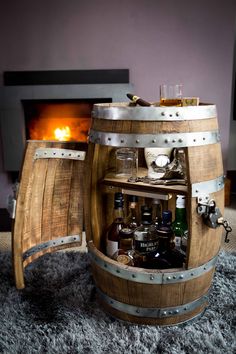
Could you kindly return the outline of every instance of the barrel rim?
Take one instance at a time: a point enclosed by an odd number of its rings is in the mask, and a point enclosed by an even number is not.
[[[92,118],[96,119],[119,120],[146,121],[172,121],[193,120],[212,119],[217,117],[217,112],[215,104],[208,104],[202,103],[197,106],[187,106],[181,107],[173,106],[169,107],[151,106],[146,107],[138,106],[131,106],[130,107],[128,103],[119,103],[98,103],[93,105]]]
[[[128,266],[121,264],[116,261],[109,258],[96,248],[92,240],[88,241],[88,249],[91,260],[99,267],[114,276],[121,278],[125,280],[129,280],[135,282],[155,285],[166,284],[173,284],[177,283],[184,282],[197,278],[214,269],[216,263],[218,258],[218,253],[211,259],[206,263],[195,268],[187,269],[178,268],[172,269],[147,269],[136,267]]]

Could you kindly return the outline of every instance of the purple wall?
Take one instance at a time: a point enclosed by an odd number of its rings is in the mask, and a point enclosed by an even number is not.
[[[42,0],[38,2],[30,0],[8,0],[1,5],[0,20],[1,25],[0,38],[0,74],[6,70],[100,69],[125,68],[130,69],[130,81],[134,84],[135,92],[148,100],[159,100],[158,86],[164,82],[181,82],[184,86],[184,95],[189,96],[193,95],[200,96],[201,101],[217,104],[225,168],[227,168],[227,160],[229,137],[233,59],[234,29],[235,24],[236,0],[225,0],[223,4],[214,0],[182,1],[168,0],[85,0]],[[4,172],[0,170],[0,207],[3,207],[9,188],[8,178]]]

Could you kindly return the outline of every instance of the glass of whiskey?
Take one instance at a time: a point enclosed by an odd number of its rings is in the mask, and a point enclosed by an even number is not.
[[[182,95],[183,85],[181,84],[175,84],[171,85],[167,84],[164,84],[160,85],[160,106],[176,106],[180,107],[182,104]]]

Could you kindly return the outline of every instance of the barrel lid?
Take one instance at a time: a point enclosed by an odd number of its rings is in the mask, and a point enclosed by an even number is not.
[[[96,119],[119,120],[138,120],[147,121],[171,121],[192,120],[205,119],[216,118],[217,116],[216,106],[213,104],[201,103],[197,106],[189,106],[179,107],[175,106],[167,107],[161,107],[156,104],[152,106],[147,107],[135,106],[130,106],[129,103],[104,103],[100,104],[94,104],[92,114],[92,118]]]

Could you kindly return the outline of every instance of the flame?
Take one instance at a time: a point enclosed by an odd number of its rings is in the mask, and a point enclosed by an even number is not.
[[[86,142],[87,140],[88,131],[90,126],[90,119],[80,117],[82,118],[73,118],[59,119],[55,118],[43,119],[31,119],[29,126],[29,138],[33,140],[44,140],[51,141],[49,140],[68,141],[81,141]]]
[[[44,103],[36,104],[36,113],[31,116],[27,123],[27,130],[28,138],[34,140],[45,140],[49,141],[53,140],[66,141],[75,141],[86,142],[91,122],[91,117],[92,103],[82,103]]]
[[[54,136],[56,140],[63,141],[69,141],[71,137],[71,131],[69,126],[63,126],[65,127],[57,128],[54,130]]]

